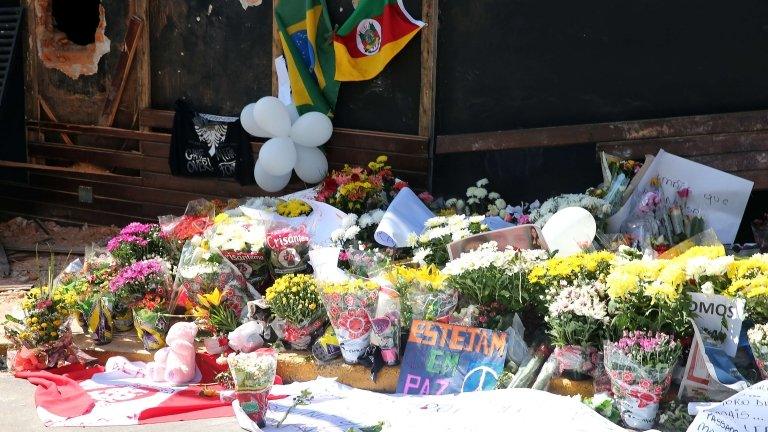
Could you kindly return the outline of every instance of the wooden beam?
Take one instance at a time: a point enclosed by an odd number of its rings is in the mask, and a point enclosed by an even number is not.
[[[134,15],[129,18],[125,39],[125,51],[122,52],[111,80],[104,106],[98,124],[102,126],[111,126],[114,122],[120,103],[125,86],[136,52],[139,38],[142,34],[143,20],[137,16]]]
[[[6,243],[6,247],[8,251],[21,252],[31,252],[46,253],[63,254],[84,255],[85,251],[83,246],[75,247],[67,247],[52,245],[45,243],[37,243],[33,245],[25,244],[14,244]]]
[[[132,0],[130,13],[139,17],[144,21],[135,54],[135,65],[134,69],[137,77],[136,106],[138,111],[135,115],[139,116],[142,110],[149,107],[151,103],[151,67],[149,27],[149,0]],[[139,130],[148,130],[141,128]]]
[[[48,104],[39,94],[37,99],[41,109],[46,116],[49,120],[55,122],[59,122],[56,116],[51,108]],[[69,136],[68,134],[62,132],[60,135],[64,143],[71,145],[76,145]]]
[[[88,135],[142,141],[141,140],[164,142],[170,142],[170,133],[147,132],[103,126],[82,125],[63,123],[35,121],[27,121],[27,128],[34,130],[57,132],[65,132],[77,135]]]
[[[541,128],[453,135],[437,136],[436,153],[440,154],[542,147],[548,147],[622,140],[632,140],[700,135],[768,130],[768,110],[668,118]]]
[[[144,156],[140,153],[80,146],[73,146],[45,143],[28,143],[29,155],[75,162],[86,162],[105,166],[141,170],[148,170],[165,173],[170,172],[166,158]]]
[[[434,129],[434,114],[435,88],[437,45],[438,19],[438,0],[422,0],[422,19],[426,24],[421,33],[421,88],[419,114],[419,135],[429,137],[431,137]]]

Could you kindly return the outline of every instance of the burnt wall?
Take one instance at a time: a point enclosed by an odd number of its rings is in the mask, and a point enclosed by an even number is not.
[[[768,3],[754,0],[728,4],[714,0],[673,2],[654,0],[627,2],[600,0],[576,2],[561,0],[485,0],[470,8],[465,2],[440,1],[440,25],[437,62],[437,134],[451,134],[638,119],[765,109],[768,105],[768,57],[762,55],[768,43]],[[560,192],[578,192],[600,180],[592,146],[461,154],[437,157],[435,185],[444,192],[460,192],[477,177],[489,176],[493,186],[512,198],[530,199]]]

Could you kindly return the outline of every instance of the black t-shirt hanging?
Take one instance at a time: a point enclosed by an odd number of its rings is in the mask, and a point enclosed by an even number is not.
[[[178,100],[176,104],[169,158],[169,163],[172,174],[180,176],[234,178],[241,184],[253,184],[254,159],[247,133],[242,128],[239,118],[218,116],[196,112],[188,101]]]

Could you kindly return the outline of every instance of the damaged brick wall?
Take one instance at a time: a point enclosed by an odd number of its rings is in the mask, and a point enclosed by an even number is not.
[[[110,51],[110,41],[105,32],[106,28],[105,7],[99,3],[99,19],[94,36],[94,42],[86,45],[80,45],[70,40],[65,33],[56,28],[54,24],[53,0],[37,0],[35,26],[38,54],[45,67],[57,69],[72,79],[76,79],[83,75],[92,75],[97,72],[100,59]]]

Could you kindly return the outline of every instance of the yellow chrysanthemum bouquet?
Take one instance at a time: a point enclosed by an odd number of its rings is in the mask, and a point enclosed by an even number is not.
[[[289,274],[278,278],[272,286],[267,289],[265,298],[273,314],[278,318],[284,321],[283,334],[282,339],[294,349],[307,349],[315,335],[323,332],[325,321],[325,312],[315,279],[311,275],[301,274]]]
[[[399,265],[394,267],[383,276],[389,281],[400,297],[401,311],[401,325],[404,330],[410,328],[412,320],[438,320],[451,314],[458,302],[458,295],[456,291],[445,283],[448,276],[444,274],[434,265],[418,267],[419,268]]]

